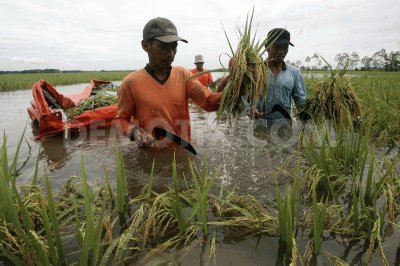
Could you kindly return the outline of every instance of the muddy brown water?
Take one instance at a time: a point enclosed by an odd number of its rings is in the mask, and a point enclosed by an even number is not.
[[[3,139],[3,130],[7,137],[7,147],[10,158],[15,152],[16,146],[25,126],[27,126],[19,158],[19,169],[18,183],[30,183],[38,154],[40,159],[39,168],[42,173],[44,165],[48,169],[51,183],[56,191],[70,175],[80,175],[82,156],[91,184],[96,185],[103,181],[105,169],[109,172],[110,180],[115,186],[115,155],[116,145],[120,146],[124,158],[130,191],[134,195],[147,181],[153,159],[156,159],[155,180],[155,187],[160,189],[171,184],[173,153],[167,151],[155,153],[152,151],[140,150],[126,139],[117,139],[118,134],[115,128],[81,133],[72,137],[67,135],[48,138],[40,142],[35,142],[28,114],[26,110],[32,97],[30,90],[0,93],[0,117],[1,143]],[[284,166],[286,159],[293,154],[297,143],[296,132],[291,138],[281,139],[275,135],[268,139],[254,136],[252,125],[246,118],[240,119],[233,124],[215,122],[216,113],[206,113],[191,103],[190,110],[192,129],[192,143],[198,153],[197,157],[182,149],[175,154],[180,174],[188,170],[188,157],[198,166],[206,160],[210,175],[219,169],[216,190],[222,186],[228,189],[235,187],[236,193],[250,193],[263,203],[274,205],[275,191],[275,176],[281,185],[290,181],[290,177],[284,175],[284,171],[276,171]],[[242,238],[222,231],[217,231],[218,239],[215,265],[284,265],[277,238],[268,236]],[[351,265],[363,265],[362,257],[367,252],[362,242],[351,244],[341,239],[328,237],[323,241],[322,249],[345,260]],[[168,262],[181,261],[181,265],[200,265],[213,264],[215,259],[208,260],[209,247],[200,245],[187,252],[183,250],[172,254],[165,254],[152,259],[149,263],[153,265],[163,265]],[[390,264],[399,265],[400,255],[397,253],[399,234],[394,234],[384,240],[384,250]],[[69,86],[56,86],[57,90],[65,95],[81,91],[88,84],[80,84]],[[303,253],[309,236],[298,234],[299,249]],[[381,264],[379,252],[375,251],[371,265]],[[326,256],[321,255],[318,264],[330,264]]]

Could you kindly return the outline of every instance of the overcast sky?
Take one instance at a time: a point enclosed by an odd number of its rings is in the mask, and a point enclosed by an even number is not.
[[[174,64],[192,68],[195,54],[204,54],[206,68],[218,68],[220,55],[230,52],[223,28],[227,31],[228,37],[233,44],[237,44],[236,26],[243,28],[247,13],[255,7],[253,26],[257,28],[257,38],[264,38],[270,29],[276,27],[283,27],[289,30],[295,47],[290,47],[287,59],[291,61],[303,60],[317,52],[333,64],[336,53],[357,51],[361,57],[368,56],[383,48],[389,51],[400,51],[400,7],[399,0],[339,0],[335,1],[317,0],[284,0],[280,1],[262,0],[204,0],[200,1],[160,0],[145,1],[137,0],[0,0],[0,70],[18,70],[43,68],[94,70],[137,69],[147,64],[147,54],[141,49],[142,30],[147,21],[157,16],[169,18],[177,27],[179,35],[188,40],[188,44],[180,42]],[[225,64],[228,57],[222,56],[222,60]]]

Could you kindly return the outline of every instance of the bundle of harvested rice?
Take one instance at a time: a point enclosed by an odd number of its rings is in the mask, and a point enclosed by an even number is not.
[[[340,128],[353,129],[354,124],[361,118],[361,106],[360,101],[353,89],[350,79],[344,77],[346,70],[346,66],[342,71],[335,70],[327,63],[331,70],[331,75],[314,86],[315,96],[306,102],[305,110],[317,123],[321,123],[327,120],[332,122],[333,128]]]
[[[217,119],[221,118],[224,114],[231,114],[234,116],[242,115],[250,111],[257,103],[263,90],[266,95],[267,81],[267,65],[264,61],[260,52],[266,42],[255,41],[255,35],[251,36],[251,26],[253,18],[254,8],[251,17],[247,16],[245,27],[243,32],[237,27],[240,39],[235,53],[225,31],[225,33],[232,53],[233,54],[232,59],[233,64],[230,70],[230,78],[224,89],[219,109],[217,113]]]
[[[117,97],[116,93],[112,93],[114,89],[111,92],[109,88],[106,90],[97,91],[96,94],[82,101],[75,107],[65,110],[65,114],[66,114],[68,118],[76,117],[84,112],[89,110],[93,110],[97,108],[108,106],[117,103]],[[118,91],[118,87],[115,90]]]

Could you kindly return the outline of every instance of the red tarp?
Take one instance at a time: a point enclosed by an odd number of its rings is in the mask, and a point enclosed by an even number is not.
[[[61,111],[53,111],[46,100],[45,94],[47,95],[47,99],[52,98],[60,108],[65,109],[75,107],[78,102],[89,97],[91,94],[94,87],[104,84],[108,84],[111,83],[106,81],[92,80],[90,83],[82,92],[67,96],[61,94],[49,83],[44,80],[40,80],[33,85],[32,89],[33,99],[31,102],[31,106],[28,108],[28,112],[31,119],[38,127],[38,132],[34,139],[38,140],[46,136],[50,136],[62,133],[66,129],[70,128],[71,129],[94,126],[97,128],[102,128],[111,126],[112,121],[115,117],[117,108],[116,104],[83,112],[81,115],[63,121]]]

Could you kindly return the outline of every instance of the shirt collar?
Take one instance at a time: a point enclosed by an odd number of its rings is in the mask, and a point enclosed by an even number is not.
[[[287,66],[285,62],[283,60],[282,65],[282,69],[283,71],[287,70]]]
[[[149,62],[147,65],[146,63],[145,69],[153,78],[161,84],[163,85],[168,79],[170,75],[172,68],[172,66],[170,66],[167,70],[166,75],[164,80],[161,80],[157,78],[154,74],[155,71],[154,70],[150,65]]]
[[[283,71],[287,70],[287,66],[285,62],[283,60],[282,65],[282,69]]]

